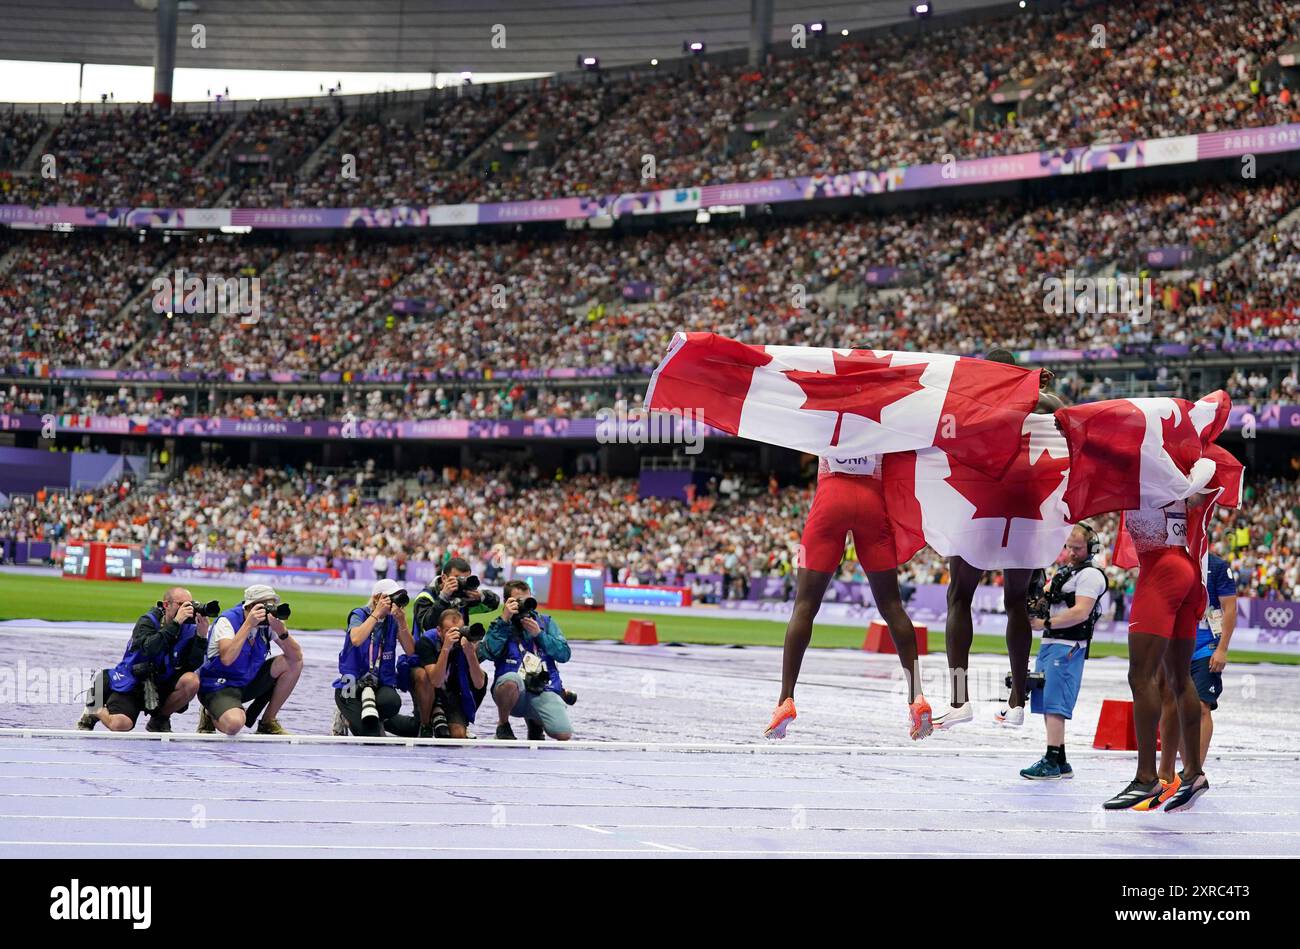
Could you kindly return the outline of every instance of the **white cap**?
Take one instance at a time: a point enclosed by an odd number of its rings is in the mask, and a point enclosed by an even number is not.
[[[372,589],[372,597],[381,595],[390,596],[403,588],[393,579],[379,579],[374,585]]]
[[[254,603],[271,601],[275,603],[279,603],[279,597],[270,585],[262,584],[254,584],[245,589],[243,599],[245,605]]]

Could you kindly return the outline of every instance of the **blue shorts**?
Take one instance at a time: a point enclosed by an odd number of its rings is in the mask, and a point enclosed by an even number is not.
[[[547,735],[565,734],[569,736],[572,732],[572,727],[564,701],[557,693],[548,690],[536,695],[528,693],[524,686],[524,677],[518,672],[512,672],[498,676],[492,686],[494,697],[497,687],[505,682],[513,682],[518,689],[518,697],[514,707],[509,713],[511,717],[519,717],[540,722]]]
[[[1218,701],[1221,697],[1223,689],[1222,677],[1221,673],[1212,673],[1209,668],[1209,657],[1193,660],[1191,666],[1191,674],[1199,699],[1212,710],[1217,710]]]
[[[1030,711],[1037,714],[1052,714],[1071,719],[1080,689],[1086,654],[1086,643],[1081,643],[1076,646],[1060,644],[1045,644],[1041,646],[1037,658],[1035,671],[1044,673],[1045,681],[1042,688],[1032,690],[1030,697]]]

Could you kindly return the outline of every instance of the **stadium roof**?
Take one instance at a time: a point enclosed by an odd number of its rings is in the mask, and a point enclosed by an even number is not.
[[[750,0],[337,0],[190,0],[181,4],[176,62],[178,68],[430,72],[559,72],[573,70],[577,54],[596,55],[606,68],[681,57],[683,39],[702,39],[711,52],[748,47]],[[155,0],[0,0],[0,59],[148,66],[153,64]],[[831,33],[908,21],[909,0],[774,0],[773,42],[789,43],[791,24],[825,20]],[[986,0],[938,0],[938,13],[1009,5]],[[191,48],[192,26],[206,27],[206,49]],[[493,24],[505,25],[505,49],[491,47]]]

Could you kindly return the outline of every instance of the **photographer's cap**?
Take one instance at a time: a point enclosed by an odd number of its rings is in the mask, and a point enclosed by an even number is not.
[[[391,596],[403,588],[394,579],[379,579],[374,585],[372,589],[372,596]]]
[[[279,598],[271,586],[264,584],[254,584],[245,589],[243,597],[244,605],[269,602],[279,604]]]

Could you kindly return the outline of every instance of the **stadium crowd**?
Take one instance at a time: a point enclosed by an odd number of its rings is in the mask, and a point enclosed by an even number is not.
[[[843,43],[813,38],[805,54],[774,58],[762,68],[694,61],[681,70],[509,88],[489,95],[431,97],[419,118],[371,110],[344,116],[338,100],[330,107],[259,107],[242,115],[219,109],[160,118],[147,109],[70,110],[58,123],[47,148],[66,165],[57,178],[12,176],[3,183],[12,202],[36,204],[304,207],[536,199],[847,171],[1030,151],[1293,122],[1300,112],[1286,73],[1272,68],[1298,12],[1295,0],[1114,0],[1100,10],[1037,12],[985,22],[874,36]],[[45,120],[14,112],[0,116],[0,169],[25,159]],[[343,155],[357,157],[357,178],[341,177]],[[218,154],[208,154],[232,123],[238,123]],[[1014,91],[1002,104],[990,103],[991,94]],[[645,155],[655,160],[648,178]]]

